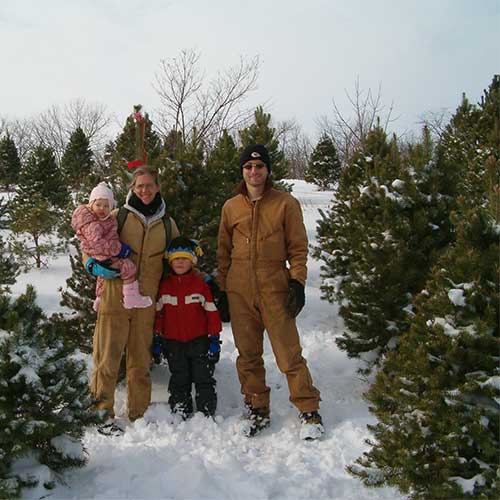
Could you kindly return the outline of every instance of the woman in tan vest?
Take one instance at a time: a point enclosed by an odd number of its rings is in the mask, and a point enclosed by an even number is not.
[[[93,369],[91,381],[91,391],[97,402],[97,408],[105,411],[108,419],[99,430],[102,434],[114,435],[124,432],[114,420],[114,397],[122,355],[126,351],[126,369],[128,417],[132,421],[142,416],[148,407],[151,399],[151,382],[150,375],[151,349],[155,311],[154,305],[163,269],[163,255],[170,239],[177,237],[179,233],[175,221],[167,216],[168,225],[164,220],[166,213],[165,203],[160,194],[160,186],[157,172],[148,166],[140,166],[133,172],[133,179],[124,207],[128,211],[120,233],[120,240],[132,249],[131,258],[136,266],[140,292],[151,298],[153,305],[142,309],[124,309],[122,302],[122,279],[105,279],[97,319],[93,342]],[[99,263],[89,258],[85,266],[94,275],[110,278],[109,273]],[[119,210],[115,210],[112,215],[116,217]],[[167,235],[167,224],[171,229]]]

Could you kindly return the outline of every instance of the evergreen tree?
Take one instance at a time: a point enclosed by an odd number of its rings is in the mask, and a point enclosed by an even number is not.
[[[211,152],[207,160],[207,169],[212,176],[218,189],[221,203],[233,195],[236,187],[242,179],[241,172],[239,166],[239,153],[234,141],[230,134],[225,129],[222,135]]]
[[[0,234],[0,296],[5,293],[9,291],[9,285],[14,284],[17,276],[19,272],[19,267],[13,256],[8,252],[7,246],[2,236]],[[0,211],[0,222],[1,220],[1,209]]]
[[[349,469],[370,485],[393,484],[416,499],[497,498],[500,494],[500,468],[498,460],[500,417],[500,391],[498,362],[500,277],[498,257],[500,253],[498,223],[484,207],[474,206],[464,211],[457,226],[457,241],[445,254],[434,270],[434,275],[416,302],[417,313],[409,333],[403,336],[398,350],[390,354],[367,395],[379,423],[370,427],[375,437],[368,443],[373,447]]]
[[[500,393],[498,359],[500,308],[500,267],[498,257],[500,253],[499,214],[500,199],[498,146],[499,142],[497,117],[500,110],[499,82],[496,76],[479,106],[471,106],[465,98],[450,123],[439,146],[439,154],[443,164],[454,165],[459,172],[454,207],[449,217],[455,237],[437,262],[423,290],[415,302],[415,313],[408,332],[401,336],[399,348],[388,356],[366,396],[378,421],[371,429],[375,438],[369,442],[372,448],[349,469],[370,485],[391,484],[419,499],[436,498],[497,498],[500,492],[498,452],[500,441]]]
[[[363,151],[355,155],[353,162],[342,173],[337,192],[330,211],[322,214],[318,224],[318,245],[313,254],[324,261],[321,269],[323,297],[330,301],[337,301],[341,304],[340,312],[348,329],[337,340],[339,347],[347,352],[349,357],[362,357],[367,363],[367,371],[380,362],[387,351],[396,348],[400,335],[407,330],[412,316],[412,299],[423,287],[429,271],[441,249],[450,239],[450,229],[446,223],[449,210],[442,192],[443,185],[436,181],[436,164],[429,162],[428,153],[422,147],[420,159],[415,161],[418,153],[414,152],[411,163],[405,150],[401,151],[394,137],[389,143],[383,129],[375,128],[368,134]]]
[[[23,166],[20,173],[18,188],[16,192],[18,197],[25,196],[28,198],[35,195],[40,195],[42,199],[46,200],[49,206],[60,210],[64,209],[69,200],[69,194],[66,186],[65,181],[57,164],[53,150],[51,148],[40,145],[34,149]]]
[[[65,183],[71,191],[81,192],[83,188],[87,189],[97,183],[98,180],[95,174],[95,162],[93,153],[90,147],[89,141],[82,129],[78,126],[71,135],[62,157],[61,162],[61,169]]]
[[[92,306],[95,296],[96,282],[96,278],[91,275],[87,272],[82,264],[82,255],[78,243],[74,239],[72,243],[76,253],[69,256],[72,274],[66,281],[66,289],[60,288],[61,296],[60,305],[67,307],[73,311],[70,315],[57,314],[52,316],[52,321],[60,323],[66,344],[75,349],[77,348],[83,352],[88,353],[92,353],[92,340],[96,319],[96,315]]]
[[[248,127],[240,131],[239,134],[243,149],[250,144],[264,144],[268,150],[270,159],[272,166],[272,178],[276,181],[286,178],[288,173],[288,165],[283,151],[280,150],[279,141],[277,137],[275,128],[271,127],[271,115],[264,112],[263,108],[260,106],[256,108],[254,115],[254,122]],[[277,184],[280,188],[285,189],[285,184],[277,182]]]
[[[26,293],[11,305],[5,296],[1,297],[0,308],[9,314],[0,314],[0,329],[5,330],[0,340],[0,432],[0,497],[9,498],[19,495],[21,487],[36,485],[36,477],[21,477],[13,466],[17,460],[27,459],[45,465],[50,469],[52,477],[44,486],[48,488],[53,487],[56,473],[68,467],[83,465],[86,461],[82,441],[84,426],[96,424],[101,420],[91,409],[92,402],[88,389],[85,363],[74,358],[71,350],[60,341],[60,334],[51,323],[46,321],[41,310],[35,303],[36,295],[32,288],[28,287]]]
[[[212,188],[210,194],[210,213],[208,218],[212,220],[205,225],[202,237],[204,254],[203,261],[208,272],[214,271],[217,267],[216,258],[217,243],[221,209],[226,200],[235,195],[235,191],[236,187],[242,179],[241,172],[239,166],[239,154],[234,141],[230,134],[225,129],[222,135],[211,152],[207,160],[206,169],[210,185]]]
[[[147,158],[147,164],[155,166],[158,158],[162,150],[162,145],[160,137],[153,129],[153,123],[149,117],[148,113],[144,113],[144,136],[141,134],[138,138],[138,132],[139,128],[135,116],[135,112],[126,118],[127,120],[122,131],[113,143],[108,144],[106,154],[108,161],[110,170],[114,178],[115,195],[118,203],[122,203],[125,199],[131,177],[130,171],[127,165],[131,161],[139,159],[138,155],[143,153],[138,151],[143,148]]]
[[[58,228],[58,233],[59,237],[69,241],[74,237],[74,232],[71,226],[71,218],[72,214],[78,205],[88,202],[90,192],[104,176],[102,172],[96,165],[94,155],[90,147],[89,141],[82,129],[78,126],[72,134],[63,154],[61,162],[61,169],[66,187],[70,190],[72,195],[61,215],[61,222]]]
[[[176,221],[182,234],[199,241],[205,254],[199,262],[199,267],[205,271],[210,272],[215,268],[216,228],[220,210],[217,185],[213,185],[215,179],[204,165],[204,152],[201,146],[190,144],[184,145],[177,143],[175,151],[164,150],[157,162],[160,174],[161,184],[161,192],[167,206],[167,211]]]
[[[16,184],[21,170],[21,163],[16,146],[8,132],[4,137],[0,139],[0,182],[8,192],[12,186]]]
[[[335,145],[329,136],[324,134],[320,139],[313,152],[309,161],[308,167],[305,174],[305,181],[317,184],[323,190],[332,189],[339,179],[341,171],[341,163],[339,159]]]
[[[61,219],[58,214],[39,193],[30,196],[26,193],[17,195],[10,208],[12,236],[10,242],[10,247],[18,259],[20,266],[27,270],[34,264],[38,268],[45,266],[48,259],[58,254],[61,250],[64,243],[53,239],[54,228]]]
[[[7,246],[1,234],[0,235],[0,297],[9,290],[8,286],[14,284],[19,271],[19,267],[13,256],[8,250]],[[6,229],[8,225],[6,218],[8,210],[8,206],[6,202],[0,201],[0,230]]]
[[[15,198],[10,207],[11,227],[13,234],[12,249],[19,259],[22,266],[27,268],[33,260],[38,268],[46,263],[44,259],[54,255],[64,246],[64,241],[55,241],[52,237],[54,230],[63,222],[62,213],[69,201],[69,194],[56,163],[52,150],[43,146],[38,146],[32,153],[22,168]]]

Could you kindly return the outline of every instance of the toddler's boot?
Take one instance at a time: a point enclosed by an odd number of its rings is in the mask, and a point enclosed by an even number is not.
[[[123,305],[125,309],[140,308],[144,308],[148,307],[152,305],[152,301],[150,297],[146,296],[142,296],[139,291],[139,284],[137,280],[131,283],[123,285]]]

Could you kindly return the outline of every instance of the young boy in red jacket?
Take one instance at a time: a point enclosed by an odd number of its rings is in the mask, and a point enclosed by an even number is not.
[[[156,309],[155,334],[161,335],[163,342],[163,350],[166,356],[171,374],[168,388],[170,395],[168,402],[173,412],[178,413],[185,419],[193,414],[193,403],[191,395],[192,383],[195,387],[196,409],[207,416],[214,416],[217,404],[216,382],[213,376],[215,367],[220,355],[220,334],[222,324],[209,287],[203,278],[193,272],[193,268],[197,261],[197,255],[201,255],[201,249],[196,242],[181,236],[171,241],[166,252],[172,272],[160,283]]]

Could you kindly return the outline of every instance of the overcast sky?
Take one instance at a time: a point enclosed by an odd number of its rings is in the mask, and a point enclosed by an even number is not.
[[[345,114],[349,114],[345,93],[353,93],[357,78],[362,89],[377,89],[381,85],[383,102],[393,104],[398,121],[392,126],[399,132],[418,128],[419,117],[424,113],[457,108],[463,92],[476,103],[496,72],[500,74],[500,0],[251,0],[0,0],[0,48],[1,68],[0,117],[26,118],[55,104],[62,105],[78,97],[88,102],[103,104],[123,122],[135,103],[142,103],[146,110],[154,111],[160,104],[152,85],[161,60],[177,56],[183,48],[201,51],[203,65],[209,75],[236,64],[241,56],[259,56],[261,63],[258,89],[248,100],[250,106],[266,103],[275,120],[296,119],[313,139],[317,135],[316,119],[322,115],[331,115],[333,97]]]

